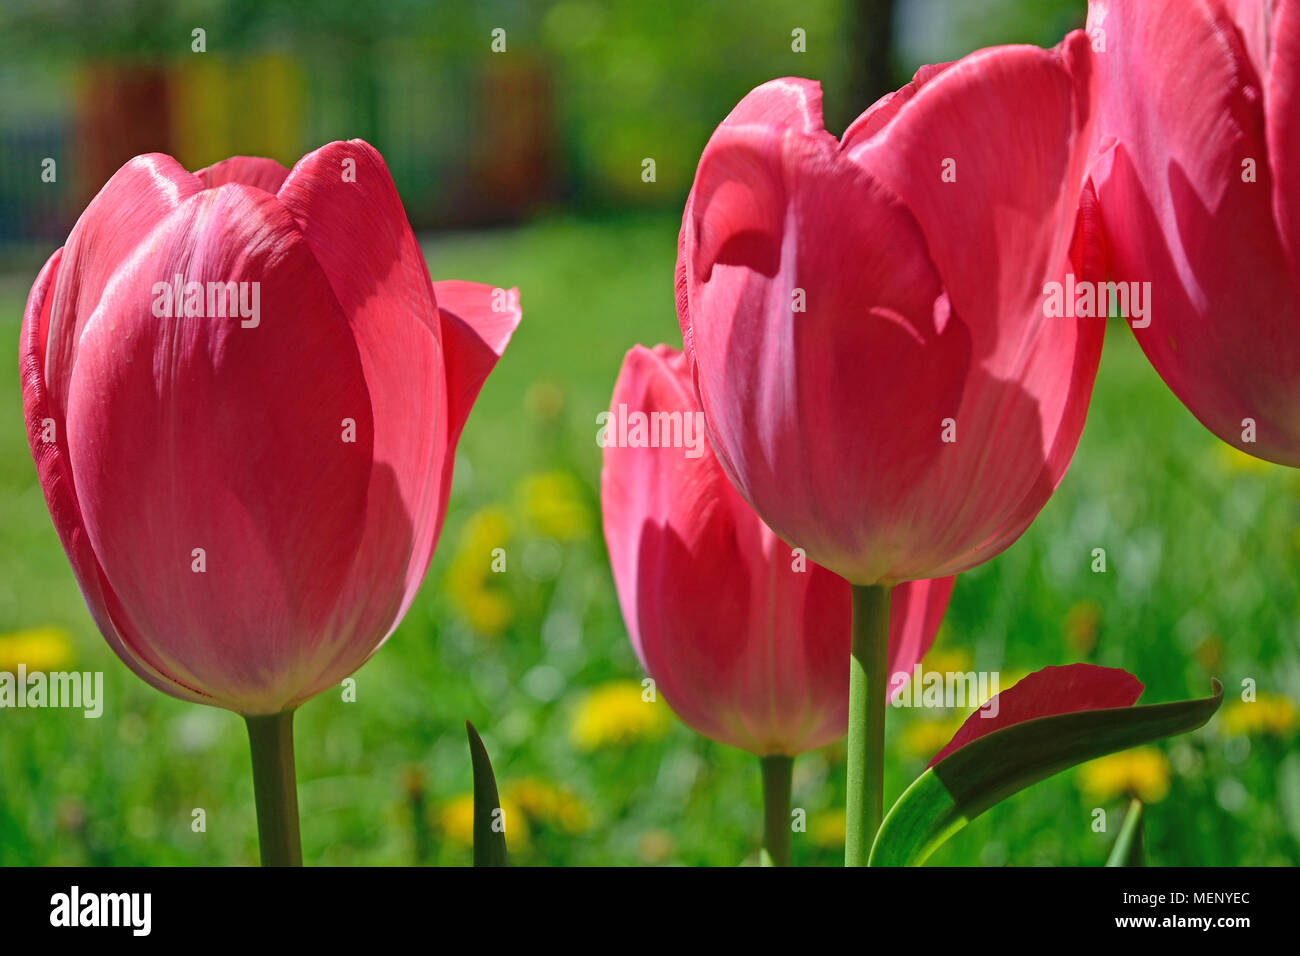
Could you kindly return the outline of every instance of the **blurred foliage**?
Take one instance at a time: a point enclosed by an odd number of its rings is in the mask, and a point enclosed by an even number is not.
[[[908,75],[920,64],[955,60],[978,48],[995,45],[1019,43],[1052,46],[1068,31],[1085,26],[1087,0],[902,0],[898,5],[898,25],[896,33],[896,59]]]
[[[388,0],[376,4],[313,0],[10,0],[0,8],[0,255],[36,240],[43,246],[64,236],[83,206],[122,163],[137,153],[162,150],[194,170],[233,155],[268,155],[289,167],[302,155],[334,139],[364,138],[384,154],[414,226],[425,228],[516,222],[562,207],[590,211],[618,206],[681,208],[706,138],[745,92],[774,77],[798,74],[823,83],[827,127],[838,134],[882,92],[907,80],[920,63],[954,59],[980,44],[1016,41],[1050,45],[1083,20],[1084,0],[802,0],[660,0],[654,4],[591,0]],[[58,159],[61,189],[50,188],[38,179],[45,157]],[[204,53],[193,53],[193,31],[203,30]],[[505,50],[492,51],[496,30],[504,30]],[[892,83],[873,73],[892,65]]]
[[[545,181],[531,201],[679,205],[689,187],[700,150],[715,126],[747,91],[772,77],[795,74],[816,77],[827,86],[830,113],[840,129],[868,104],[849,104],[844,95],[851,55],[844,41],[849,0],[807,0],[795,7],[781,0],[664,0],[651,4],[587,0],[485,0],[474,2],[295,0],[108,0],[10,0],[0,10],[0,73],[19,94],[8,97],[7,111],[31,124],[83,112],[68,93],[78,84],[103,85],[102,64],[166,69],[173,76],[165,103],[148,96],[133,111],[162,110],[171,116],[153,149],[169,148],[191,169],[236,153],[270,155],[287,164],[330,139],[367,138],[388,158],[400,191],[419,223],[467,221],[453,197],[428,195],[431,188],[473,192],[476,165],[502,163],[502,155],[518,148],[542,168],[506,170],[514,181],[536,175]],[[191,30],[205,30],[206,53],[191,53]],[[792,29],[806,30],[806,53],[792,51]],[[492,53],[492,32],[506,30],[506,51]],[[642,179],[643,160],[656,160],[655,181]],[[480,221],[492,197],[477,199]]]
[[[448,519],[424,587],[402,626],[357,676],[356,703],[330,691],[303,706],[296,722],[305,859],[315,864],[467,863],[471,776],[462,720],[472,719],[488,744],[506,808],[512,861],[519,864],[737,864],[756,859],[761,823],[758,761],[693,734],[658,704],[641,702],[640,670],[626,637],[601,540],[595,415],[606,407],[623,352],[633,343],[680,342],[671,300],[676,216],[655,214],[595,220],[550,219],[519,230],[446,238],[425,248],[434,274],[521,287],[525,320],[471,416],[461,447]],[[1145,683],[1144,703],[1204,695],[1214,674],[1229,688],[1223,712],[1199,732],[1060,774],[984,814],[938,852],[934,864],[1102,864],[1132,793],[1149,800],[1148,860],[1156,865],[1300,863],[1299,657],[1300,473],[1233,453],[1206,432],[1163,386],[1121,324],[1108,335],[1090,417],[1071,469],[1036,523],[1009,551],[960,578],[927,670],[999,670],[1002,688],[1042,665],[1081,660],[1129,669]],[[106,711],[97,721],[74,711],[0,710],[0,863],[229,864],[256,860],[256,836],[246,738],[237,716],[164,697],[127,672],[93,628],[50,524],[21,430],[16,370],[0,364],[0,501],[0,633],[69,657],[68,667],[105,671]],[[797,864],[835,864],[843,857],[843,748],[835,745],[796,760],[793,804],[807,811],[807,831],[794,837]],[[886,789],[891,801],[948,739],[964,712],[899,708],[890,710]],[[14,342],[26,281],[0,283],[0,336]],[[473,594],[500,598],[494,614],[476,614]],[[193,809],[206,809],[207,832],[191,831]],[[1097,547],[1107,549],[1107,572],[1090,570]],[[1246,679],[1257,683],[1258,701],[1241,700]],[[1092,830],[1096,809],[1106,812],[1107,833]],[[496,547],[506,554],[506,571],[491,571]]]

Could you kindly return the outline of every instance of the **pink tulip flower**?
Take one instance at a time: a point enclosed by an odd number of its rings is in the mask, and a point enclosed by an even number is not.
[[[1096,280],[1101,259],[1091,195],[1084,190],[1093,111],[1089,38],[1075,31],[1053,50],[1017,45],[981,50],[954,64],[922,68],[911,84],[873,104],[838,140],[823,128],[820,87],[810,80],[780,78],[747,95],[716,130],[703,153],[682,223],[677,271],[678,315],[694,381],[721,466],[748,502],[779,536],[856,585],[887,584],[954,574],[999,554],[1027,528],[1061,480],[1080,436],[1099,359],[1104,323],[1098,318],[1053,316],[1048,286]]]
[[[175,696],[257,716],[287,711],[359,668],[401,621],[427,568],[446,508],[455,446],[472,403],[520,318],[516,293],[463,282],[432,282],[383,159],[371,146],[358,140],[330,144],[302,158],[291,172],[271,160],[235,157],[191,175],[170,157],[156,153],[133,158],[105,185],[40,273],[30,293],[21,333],[21,380],[30,445],[52,518],[91,613],[113,650],[146,682]]]
[[[1292,182],[1300,155],[1300,3],[1262,0],[1092,0],[1087,26],[1096,39],[1099,82],[1098,155],[1093,175],[1107,243],[1110,279],[1150,286],[1151,312],[1132,324],[1136,338],[1158,373],[1189,410],[1218,437],[1253,456],[1300,467],[1300,248],[1300,187]]]
[[[640,662],[666,701],[690,727],[711,738],[763,756],[793,756],[836,740],[846,733],[849,689],[850,593],[846,581],[800,556],[767,527],[729,484],[706,441],[692,441],[702,426],[684,355],[662,344],[651,350],[636,346],[627,355],[615,387],[605,435],[602,499],[604,531],[624,621]],[[890,671],[910,672],[933,641],[954,583],[949,579],[909,583],[893,590],[889,642]]]

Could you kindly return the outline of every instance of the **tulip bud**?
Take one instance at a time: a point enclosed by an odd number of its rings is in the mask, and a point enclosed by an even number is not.
[[[21,334],[21,377],[29,440],[51,515],[90,611],[111,647],[143,680],[175,696],[253,715],[285,712],[357,669],[398,624],[427,569],[445,510],[456,442],[473,400],[520,318],[516,300],[494,311],[492,288],[457,282],[433,283],[382,157],[367,143],[334,142],[304,157],[291,172],[271,160],[236,157],[192,175],[161,153],[135,157],[106,184],[41,272],[30,293]]]
[[[1076,215],[1084,190],[1091,112],[1091,64],[1087,37],[1076,31],[1054,51],[1022,46],[984,49],[955,64],[922,68],[912,83],[866,110],[838,141],[822,127],[820,86],[810,80],[776,79],[750,92],[721,124],[704,150],[683,218],[677,269],[678,314],[693,378],[719,462],[740,492],[777,534],[806,548],[809,556],[859,586],[953,575],[1000,553],[1028,527],[1062,477],[1080,435],[1100,355],[1104,321],[1096,317],[1052,317],[1043,289],[1096,268],[1094,215]]]

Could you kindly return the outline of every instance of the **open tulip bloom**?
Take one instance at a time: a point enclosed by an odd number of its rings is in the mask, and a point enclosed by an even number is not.
[[[95,197],[32,286],[21,331],[21,377],[29,442],[51,515],[89,609],[112,650],[142,679],[175,697],[230,709],[248,718],[263,863],[300,863],[291,725],[294,708],[356,670],[400,623],[427,568],[446,509],[456,443],[475,397],[520,319],[516,292],[456,281],[433,282],[382,157],[365,142],[331,142],[300,160],[291,172],[272,160],[236,157],[191,174],[166,155],[148,154],[129,161]]]

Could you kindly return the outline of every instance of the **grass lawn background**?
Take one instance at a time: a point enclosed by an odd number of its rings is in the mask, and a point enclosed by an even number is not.
[[[462,721],[473,719],[485,738],[505,795],[513,861],[523,864],[736,864],[754,859],[761,825],[757,760],[692,734],[663,708],[634,702],[642,675],[626,640],[600,536],[595,415],[606,407],[623,354],[634,343],[681,342],[672,305],[677,219],[641,215],[605,220],[551,219],[515,230],[431,238],[425,248],[433,276],[520,287],[525,320],[470,418],[461,446],[449,516],[420,596],[391,640],[356,676],[355,703],[330,690],[302,707],[296,721],[304,859],[314,864],[468,863],[466,800],[471,780]],[[1066,772],[1005,802],[955,836],[932,860],[939,864],[1102,864],[1133,786],[1149,793],[1148,859],[1157,865],[1300,863],[1300,756],[1296,752],[1300,657],[1297,653],[1300,473],[1237,455],[1203,429],[1164,387],[1123,325],[1111,323],[1088,425],[1062,486],[1024,537],[996,559],[960,577],[928,670],[999,670],[1003,687],[1037,667],[1082,660],[1129,669],[1146,684],[1143,703],[1207,695],[1212,673],[1226,684],[1225,707],[1206,729],[1100,766]],[[256,834],[246,737],[234,714],[172,700],[139,681],[109,651],[84,608],[37,485],[22,425],[15,352],[22,307],[34,270],[0,277],[0,334],[12,357],[0,365],[0,634],[49,627],[70,668],[105,672],[106,706],[98,721],[74,711],[0,710],[0,864],[224,864],[256,862]],[[807,811],[807,832],[794,836],[795,862],[834,864],[842,859],[843,749],[835,745],[797,760],[794,805]],[[965,714],[899,709],[890,711],[886,803],[920,771]],[[511,569],[502,576],[486,572],[492,547],[506,547]],[[1255,681],[1262,704],[1239,702],[1246,679]],[[1106,548],[1107,572],[1092,573],[1093,548]],[[1107,833],[1093,832],[1098,808],[1107,814]]]

